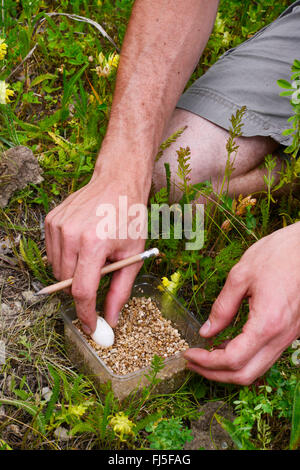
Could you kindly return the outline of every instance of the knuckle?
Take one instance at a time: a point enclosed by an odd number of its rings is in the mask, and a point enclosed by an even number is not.
[[[89,231],[84,231],[81,235],[80,237],[80,241],[81,245],[86,246],[94,245],[95,243],[95,238],[91,232]]]
[[[95,292],[91,286],[84,285],[75,283],[73,281],[72,288],[72,295],[76,301],[82,302],[83,301],[88,301],[88,305],[89,304],[91,303],[95,296]]]
[[[239,262],[232,268],[228,276],[228,281],[234,285],[236,286],[239,285],[244,284],[246,280],[248,275],[248,271],[244,263]]]
[[[242,360],[238,357],[230,357],[227,362],[228,366],[231,370],[237,371],[241,369],[244,365],[244,361]]]
[[[226,310],[223,302],[221,298],[219,296],[215,301],[212,307],[210,316],[213,318],[225,319],[227,316]]]
[[[72,285],[72,294],[75,299],[79,301],[85,300],[89,298],[89,293],[87,290],[80,286],[74,285]]]
[[[260,329],[260,336],[263,338],[268,338],[280,335],[282,333],[283,329],[283,322],[282,318],[277,312],[273,312],[270,316],[269,314],[268,317],[267,321],[264,321]]]
[[[256,377],[253,377],[253,375],[248,373],[245,371],[246,372],[242,372],[237,375],[235,381],[234,379],[234,383],[235,383],[242,386],[247,386],[251,385],[254,381]]]
[[[45,226],[48,227],[51,225],[52,221],[52,214],[50,211],[49,215],[48,213],[45,219]]]
[[[62,225],[61,230],[62,237],[69,240],[73,238],[74,232],[74,231],[71,226],[67,225]]]

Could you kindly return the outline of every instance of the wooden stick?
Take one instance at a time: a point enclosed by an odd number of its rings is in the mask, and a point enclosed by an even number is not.
[[[130,257],[107,265],[101,269],[101,276],[108,273],[112,272],[140,261],[153,256],[157,256],[159,254],[159,250],[157,248],[153,248],[144,252]],[[50,294],[66,288],[72,285],[73,278],[71,278],[46,287],[42,289],[35,294],[36,296]]]

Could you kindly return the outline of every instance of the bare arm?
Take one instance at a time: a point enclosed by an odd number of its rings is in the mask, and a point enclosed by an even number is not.
[[[189,78],[196,66],[207,42],[214,23],[219,0],[162,0],[158,2],[147,0],[136,0],[123,44],[110,120],[105,140],[101,149],[101,156],[112,148],[120,146],[128,151],[125,164],[131,163],[135,169],[138,159],[139,173],[146,172],[149,179],[154,156],[161,141],[164,129]],[[95,167],[97,173],[106,163],[102,157]],[[115,158],[121,163],[118,153]],[[111,155],[108,163],[111,167]]]
[[[72,291],[75,301],[77,313],[87,333],[95,330],[96,322],[95,301],[102,268],[106,261],[116,261],[144,250],[144,239],[137,240],[99,239],[95,233],[99,218],[96,213],[100,204],[112,203],[118,214],[119,204],[119,195],[127,195],[128,204],[147,203],[151,182],[153,162],[166,125],[189,77],[194,69],[205,46],[212,28],[218,4],[218,0],[136,0],[122,49],[114,97],[108,129],[102,145],[91,182],[86,186],[70,196],[59,206],[49,213],[46,219],[46,244],[48,257],[57,279],[61,280],[73,277]],[[133,265],[114,273],[106,299],[105,314],[107,320],[113,327],[116,323],[119,311],[130,294],[131,287],[141,265]]]

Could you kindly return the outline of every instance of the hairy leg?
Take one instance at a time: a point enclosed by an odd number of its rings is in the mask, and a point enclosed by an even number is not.
[[[164,163],[170,163],[172,186],[171,193],[171,200],[176,201],[181,194],[177,184],[179,180],[177,173],[178,164],[176,149],[189,147],[191,152],[190,164],[191,170],[190,177],[193,184],[208,180],[212,182],[215,191],[220,191],[226,165],[227,157],[226,145],[229,135],[228,131],[193,113],[180,109],[176,109],[165,133],[164,140],[180,128],[187,127],[179,138],[166,150],[154,167],[153,180],[156,191],[166,185],[166,180]],[[267,172],[262,164],[266,155],[274,153],[279,144],[269,137],[256,136],[254,137],[242,137],[235,139],[239,147],[234,163],[234,170],[231,176],[229,186],[229,195],[238,197],[240,193],[245,196],[266,189],[263,177]],[[279,181],[279,172],[281,168],[282,162],[278,157],[274,171],[275,183]]]

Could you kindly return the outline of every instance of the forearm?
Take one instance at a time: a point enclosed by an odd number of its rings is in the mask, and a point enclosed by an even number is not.
[[[137,166],[140,173],[151,174],[154,158],[160,144],[165,127],[188,80],[195,67],[208,40],[214,21],[219,0],[136,0],[123,44],[109,124],[105,138],[101,148],[101,155],[96,164],[96,172],[108,166],[113,166],[116,157],[118,168],[136,171]],[[122,151],[120,155],[118,148]]]

